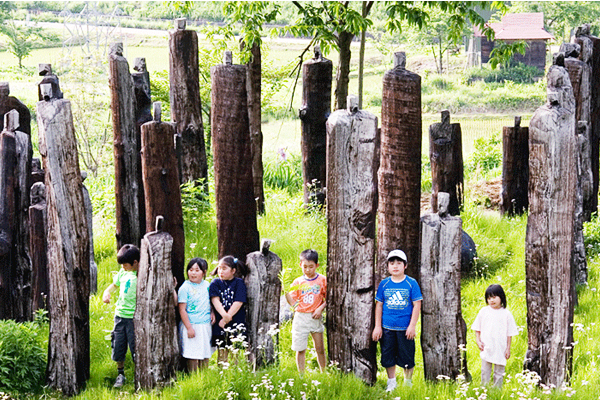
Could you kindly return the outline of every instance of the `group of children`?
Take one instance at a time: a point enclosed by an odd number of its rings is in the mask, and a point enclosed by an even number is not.
[[[209,283],[205,280],[209,266],[203,258],[193,258],[187,265],[188,279],[180,286],[177,296],[181,322],[179,327],[182,356],[187,359],[189,371],[205,367],[215,350],[219,348],[218,363],[227,361],[229,347],[237,340],[244,339],[246,313],[245,307],[247,291],[243,278],[247,272],[246,264],[232,256],[221,258],[213,274],[219,275]],[[386,370],[388,378],[386,390],[391,392],[397,387],[396,365],[404,369],[404,386],[411,386],[415,362],[415,335],[423,298],[417,281],[406,275],[407,257],[403,250],[392,250],[387,257],[389,277],[381,281],[376,292],[375,321],[372,339],[381,343],[381,364]],[[299,372],[304,373],[309,334],[313,338],[318,364],[322,372],[326,367],[323,314],[326,304],[327,278],[316,272],[319,266],[317,252],[309,249],[300,253],[300,265],[303,275],[295,279],[285,297],[295,311],[292,323],[292,348],[296,353],[296,363]],[[518,333],[514,318],[506,308],[506,297],[501,285],[490,285],[485,292],[485,299],[488,305],[480,310],[472,326],[482,361],[481,374],[482,385],[490,382],[493,367],[494,386],[501,387],[506,361],[510,356],[511,338]],[[136,246],[126,244],[118,251],[117,260],[121,268],[103,294],[103,301],[109,304],[112,292],[120,290],[115,309],[114,329],[111,336],[112,358],[117,364],[118,374],[114,387],[122,387],[125,382],[124,363],[128,345],[135,362],[135,344],[133,322],[136,300],[136,283],[140,252]]]

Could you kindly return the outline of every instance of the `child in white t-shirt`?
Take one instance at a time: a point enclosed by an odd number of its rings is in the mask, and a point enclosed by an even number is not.
[[[482,385],[488,384],[490,380],[492,371],[492,365],[494,368],[494,386],[498,387],[502,386],[506,363],[510,356],[511,338],[519,333],[514,319],[510,311],[506,309],[506,296],[502,287],[497,284],[493,284],[486,289],[485,298],[488,305],[480,310],[471,328],[475,331],[477,344],[481,352],[480,354],[482,362],[481,373]]]

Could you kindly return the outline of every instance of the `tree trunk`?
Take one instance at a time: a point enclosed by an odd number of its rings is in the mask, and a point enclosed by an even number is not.
[[[368,112],[359,110],[357,98],[349,95],[348,110],[336,110],[327,121],[327,172],[328,204],[327,208],[328,228],[327,278],[328,282],[327,313],[327,338],[329,359],[337,364],[341,371],[352,371],[368,384],[374,384],[377,378],[376,343],[371,340],[371,333],[374,327],[374,272],[376,251],[375,238],[375,226],[377,210],[377,172],[379,165],[379,135],[376,116]]]
[[[164,216],[164,226],[163,230],[171,235],[173,239],[171,266],[173,274],[177,280],[177,288],[185,281],[184,273],[185,253],[185,234],[184,230],[180,188],[177,169],[177,162],[173,145],[173,138],[175,134],[174,127],[170,124],[154,120],[141,126],[141,137],[142,149],[141,153],[144,190],[146,194],[146,231],[151,232],[157,217],[160,215]]]
[[[47,256],[47,207],[45,189],[45,185],[41,182],[36,182],[31,188],[31,205],[29,208],[29,243],[30,255],[32,266],[32,289],[33,311],[40,309],[45,309],[49,310],[49,292]]]
[[[466,348],[467,326],[462,316],[461,305],[461,257],[462,223],[460,217],[447,215],[443,211],[439,214],[427,214],[421,218],[421,260],[420,264],[421,282],[420,286],[423,294],[421,340],[425,378],[436,383],[440,374],[455,379],[460,375],[470,378],[466,360]],[[449,195],[440,191],[440,197]]]
[[[174,240],[168,233],[161,230],[157,226],[157,231],[147,233],[142,240],[141,255],[138,272],[137,285],[137,298],[134,319],[136,350],[135,389],[151,389],[158,388],[171,384],[175,377],[176,366],[179,354],[174,294],[175,286],[172,279],[171,266],[172,252]]]
[[[249,270],[249,274],[245,279],[247,290],[248,307],[247,312],[247,331],[249,339],[250,362],[256,367],[261,367],[276,363],[278,358],[278,341],[279,312],[281,289],[281,282],[279,278],[282,268],[282,260],[274,253],[269,251],[270,240],[264,240],[262,250],[250,253],[245,260]]]
[[[219,258],[230,254],[242,260],[246,259],[246,255],[259,249],[259,237],[256,218],[256,203],[254,199],[251,150],[248,115],[246,84],[246,67],[241,65],[222,64],[211,67],[212,93],[212,112],[211,128],[212,132],[215,175],[215,190],[218,248]]]
[[[247,79],[246,84],[248,96],[248,107],[250,134],[251,141],[252,163],[254,194],[257,204],[257,212],[262,215],[265,213],[265,204],[263,184],[263,165],[262,161],[263,137],[261,127],[261,49],[259,44],[255,43],[251,49],[252,59],[247,65]]]
[[[48,231],[48,274],[50,278],[50,299],[49,304],[51,311],[48,351],[47,381],[50,386],[68,396],[74,395],[84,388],[90,372],[89,297],[89,240],[84,205],[81,175],[78,162],[78,153],[72,119],[71,106],[69,100],[51,99],[37,103],[37,110],[41,153],[46,173],[46,188]]]
[[[528,341],[525,368],[539,373],[542,383],[559,387],[568,380],[571,368],[573,333],[573,306],[571,270],[571,259],[574,237],[574,218],[577,178],[576,163],[575,104],[566,70],[558,65],[553,65],[548,72],[548,104],[539,108],[535,113],[530,123],[529,152],[530,156],[529,211],[526,239],[526,272]]]
[[[332,62],[322,57],[319,46],[315,46],[315,57],[303,64],[303,99],[299,114],[301,120],[302,132],[301,143],[302,153],[304,204],[323,205],[325,201],[325,195],[323,188],[326,178],[326,122],[331,112],[331,92]]]
[[[420,206],[422,122],[421,115],[421,77],[405,69],[405,53],[396,53],[395,68],[385,73],[383,79],[381,145],[381,163],[378,173],[379,209],[378,207],[377,266],[375,271],[376,285],[388,274],[386,258],[388,252],[394,249],[401,249],[406,253],[408,260],[406,274],[419,280],[419,240]]]
[[[126,244],[139,245],[145,230],[144,189],[142,183],[139,179],[141,167],[140,148],[140,140],[136,126],[136,103],[133,82],[129,69],[129,65],[122,53],[122,43],[114,43],[111,47],[109,58],[109,83],[111,91],[111,107],[114,143],[115,195],[117,249]]]
[[[464,188],[462,151],[462,137],[461,128],[459,123],[450,124],[450,114],[448,110],[442,110],[441,123],[432,124],[429,129],[430,149],[430,158],[432,177],[432,191],[431,208],[435,214],[438,210],[438,202],[437,198],[439,192],[444,192],[449,194],[449,205],[448,212],[452,215],[460,215],[460,210],[462,209]]]
[[[529,128],[520,126],[521,120],[521,116],[516,116],[514,127],[503,127],[503,158],[502,181],[502,200],[500,206],[500,210],[501,214],[511,216],[520,215],[527,211],[529,203],[528,196],[529,166]]]
[[[175,125],[176,134],[181,137],[180,157],[180,182],[195,182],[195,185],[202,185],[206,194],[208,194],[208,179],[207,160],[205,144],[199,83],[198,38],[196,31],[183,28],[169,31],[170,100],[171,108],[171,118]]]
[[[351,44],[355,35],[346,31],[341,31],[338,36],[339,58],[336,79],[335,99],[336,105],[336,109],[346,109],[346,99],[349,93],[349,80],[351,56]]]

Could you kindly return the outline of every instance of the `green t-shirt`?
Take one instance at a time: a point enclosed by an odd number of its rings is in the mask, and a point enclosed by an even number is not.
[[[120,290],[118,299],[116,303],[115,315],[122,318],[133,318],[135,310],[136,304],[137,271],[127,271],[121,268],[113,279],[113,284],[117,286]]]

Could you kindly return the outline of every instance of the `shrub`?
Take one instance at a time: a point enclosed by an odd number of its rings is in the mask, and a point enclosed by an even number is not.
[[[500,166],[502,161],[502,151],[500,147],[501,141],[498,134],[494,134],[488,138],[483,137],[475,139],[474,146],[475,149],[467,163],[467,169],[470,171],[478,171],[484,173],[488,172]]]
[[[0,321],[0,390],[5,390],[9,392],[29,393],[39,391],[44,383],[46,364],[46,350],[41,337],[39,324],[33,323],[24,323],[20,324],[10,320]]]
[[[507,81],[511,81],[517,83],[534,83],[538,77],[540,77],[544,75],[543,71],[540,71],[537,67],[526,65],[522,63],[519,63],[508,68],[497,69],[479,68],[474,68],[466,72],[467,82],[471,83],[477,80],[482,80],[487,83],[495,82],[502,83]]]
[[[592,258],[600,254],[600,222],[597,214],[594,214],[590,222],[584,222],[584,242],[586,250],[586,254],[588,258]]]
[[[264,163],[264,174],[263,178],[265,186],[276,189],[286,189],[291,194],[295,193],[302,189],[303,185],[302,170],[301,157],[290,153],[289,155],[284,148],[279,149],[278,156]]]

